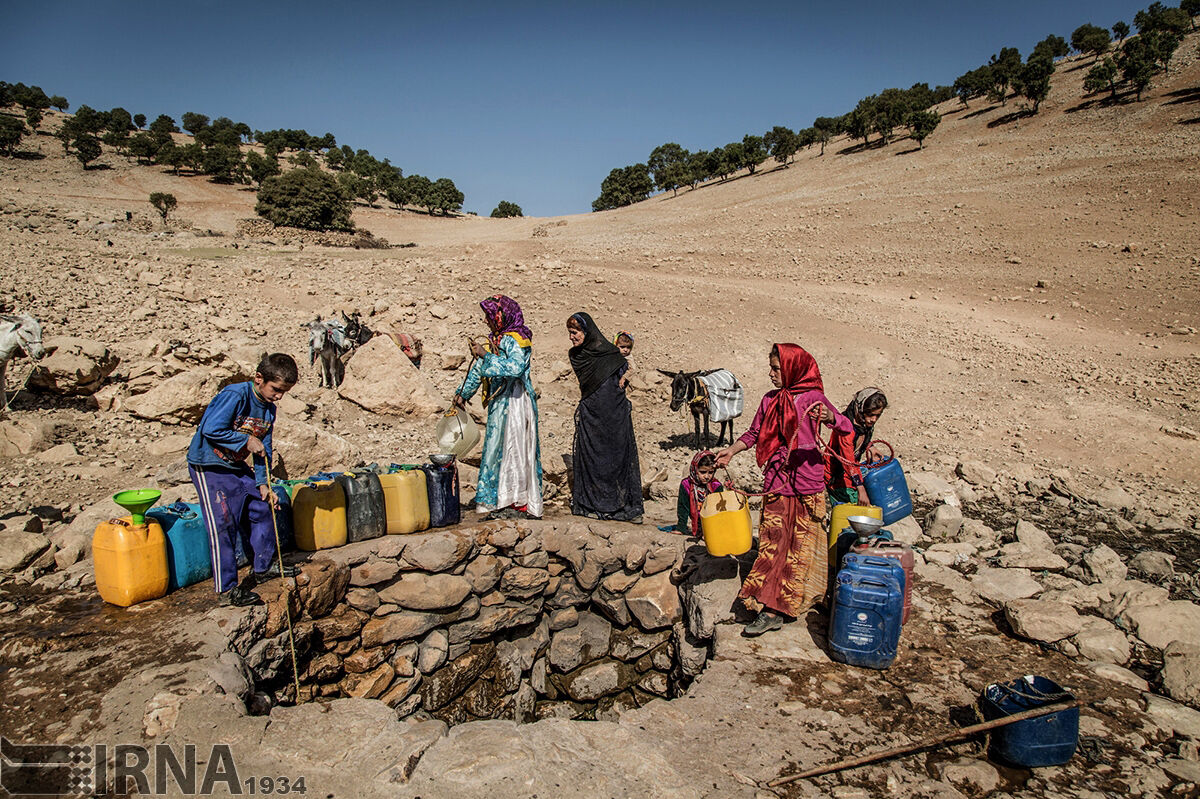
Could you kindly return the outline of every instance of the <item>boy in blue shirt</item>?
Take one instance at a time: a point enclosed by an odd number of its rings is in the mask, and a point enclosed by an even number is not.
[[[251,559],[256,580],[280,576],[272,515],[277,500],[269,485],[268,465],[272,455],[272,429],[276,414],[275,404],[299,380],[295,359],[284,353],[263,355],[252,381],[228,385],[207,406],[187,453],[190,476],[196,488],[211,543],[214,582],[225,603],[237,606],[260,604],[262,599],[245,584],[239,586],[235,556],[235,536],[240,536]],[[296,568],[285,565],[284,576],[294,576]]]

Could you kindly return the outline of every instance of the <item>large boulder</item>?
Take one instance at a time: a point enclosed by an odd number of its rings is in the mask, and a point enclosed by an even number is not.
[[[244,374],[233,373],[224,370],[214,371],[196,369],[180,373],[163,381],[145,393],[126,399],[121,406],[124,410],[138,417],[170,424],[193,425],[198,423],[209,403],[222,388],[245,378]]]
[[[29,418],[0,421],[0,457],[12,457],[32,454],[46,449],[54,437],[54,425]]]
[[[1082,629],[1083,621],[1074,608],[1060,602],[1032,599],[1016,599],[1005,603],[1004,609],[1007,620],[1017,634],[1025,638],[1044,643],[1053,643],[1077,634]]]
[[[1195,642],[1200,640],[1200,606],[1185,600],[1176,600],[1148,606],[1134,606],[1125,611],[1123,618],[1127,619],[1138,638],[1153,647],[1163,650],[1174,641]]]
[[[276,422],[272,437],[277,459],[277,467],[292,478],[327,470],[336,469],[347,464],[353,453],[351,445],[341,436],[326,431],[314,425],[280,415]]]
[[[1200,708],[1200,644],[1193,640],[1178,640],[1169,644],[1164,651],[1164,663],[1162,671],[1163,687],[1166,693],[1176,700]]]
[[[57,337],[46,342],[46,351],[52,353],[36,365],[30,375],[27,385],[32,389],[60,395],[87,395],[95,393],[118,364],[119,359],[102,344],[87,339],[71,337]]]
[[[358,350],[347,364],[345,378],[337,390],[340,396],[372,412],[386,415],[431,416],[446,406],[433,382],[416,368],[388,336],[376,336]]]
[[[0,531],[0,572],[16,572],[24,568],[51,545],[50,539],[39,533],[5,529]]]

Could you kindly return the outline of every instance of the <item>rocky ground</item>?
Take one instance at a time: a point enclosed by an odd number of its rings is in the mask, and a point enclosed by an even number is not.
[[[675,485],[689,461],[689,420],[670,414],[659,369],[728,367],[744,382],[750,409],[768,386],[764,357],[772,341],[796,340],[818,356],[830,396],[841,404],[861,385],[883,386],[892,402],[877,432],[895,445],[907,472],[929,474],[921,488],[924,601],[897,669],[880,675],[853,672],[879,689],[880,709],[825,688],[847,671],[820,660],[793,624],[768,657],[730,635],[729,663],[756,691],[735,696],[715,690],[723,654],[682,701],[709,728],[744,732],[735,770],[755,783],[818,759],[816,750],[759,749],[792,735],[785,713],[820,707],[841,717],[831,733],[804,714],[806,736],[830,752],[887,742],[922,659],[961,703],[986,682],[1023,674],[1027,663],[1074,681],[1082,695],[1108,697],[1087,734],[1115,742],[1109,767],[1128,792],[1154,796],[1197,779],[1142,768],[1157,756],[1195,763],[1196,728],[1144,720],[1155,700],[1138,699],[1058,655],[1018,643],[1023,597],[957,593],[997,569],[1026,569],[1037,586],[1128,645],[1108,659],[1166,694],[1165,664],[1188,661],[1120,604],[1119,562],[1163,593],[1138,588],[1139,607],[1167,607],[1193,620],[1198,535],[1200,277],[1196,108],[1200,72],[1194,35],[1140,104],[1108,106],[1081,95],[1082,61],[1064,63],[1040,115],[1008,121],[1013,106],[947,105],[943,122],[921,151],[908,139],[877,148],[838,139],[825,152],[803,151],[792,165],[599,214],[551,219],[445,219],[360,205],[354,222],[400,248],[347,250],[285,235],[239,234],[238,220],[253,216],[253,192],[132,165],[111,153],[86,173],[46,134],[22,144],[30,157],[0,160],[0,279],[6,307],[36,314],[55,353],[0,422],[5,627],[4,680],[10,688],[30,656],[55,664],[86,694],[126,636],[152,637],[203,599],[198,590],[132,611],[100,610],[88,592],[90,531],[116,510],[106,498],[118,489],[159,484],[170,499],[190,492],[180,462],[198,412],[222,383],[243,378],[263,350],[287,350],[305,365],[303,380],[281,406],[280,468],[293,475],[369,462],[415,462],[431,451],[436,412],[465,375],[465,337],[483,332],[477,300],[500,290],[521,301],[534,334],[549,517],[562,515],[576,387],[566,362],[565,317],[587,309],[606,332],[627,329],[637,335],[633,403],[650,522],[673,521]],[[428,355],[420,373],[382,345],[356,354],[341,393],[317,387],[302,326],[315,316],[358,309],[374,329],[400,329],[423,337]],[[660,751],[699,796],[757,791],[703,756],[712,739],[681,720]],[[71,737],[105,722],[96,708],[89,723],[45,701],[53,679],[4,692],[22,698],[3,729]],[[999,775],[996,790],[1037,795],[1085,789],[1071,766],[1058,777]],[[174,638],[128,651],[118,663],[128,672],[181,659]],[[1061,566],[1013,548],[1020,520],[1045,530]],[[910,793],[945,773],[932,757],[894,778]],[[145,200],[153,190],[178,196],[176,219],[164,226]],[[849,798],[891,779],[882,767],[868,780],[847,776],[834,793]],[[947,717],[949,703],[926,702],[908,737]],[[1076,641],[1082,627],[1050,645],[1083,662],[1098,659]],[[24,384],[34,365],[18,360],[9,370],[10,391]],[[960,653],[967,641],[990,656],[976,664]],[[748,461],[735,462],[745,484],[757,477]],[[646,727],[665,737],[666,709]],[[750,734],[764,713],[780,718]],[[1119,790],[1103,779],[1087,790]]]

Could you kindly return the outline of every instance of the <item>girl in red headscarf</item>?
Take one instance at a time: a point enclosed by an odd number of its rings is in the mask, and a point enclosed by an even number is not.
[[[825,395],[818,365],[807,351],[795,344],[775,344],[769,354],[770,378],[776,389],[764,395],[749,430],[732,445],[717,454],[716,465],[725,466],[735,454],[753,448],[764,475],[764,504],[760,523],[757,558],[738,595],[746,607],[759,615],[745,627],[744,634],[752,636],[783,627],[784,617],[800,617],[825,595],[827,580],[827,549],[823,523],[825,512],[824,461],[815,436],[821,422],[842,433],[853,433],[851,421],[837,411]]]

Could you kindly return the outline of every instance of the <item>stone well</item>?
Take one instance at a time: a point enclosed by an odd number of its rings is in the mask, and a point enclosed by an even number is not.
[[[708,658],[712,619],[686,611],[675,583],[680,564],[694,560],[698,546],[684,537],[628,524],[562,520],[482,523],[404,536],[389,536],[307,555],[295,591],[289,592],[300,670],[300,702],[348,697],[377,699],[394,709],[400,719],[428,715],[452,725],[485,718],[529,721],[551,717],[604,720],[657,698],[672,698],[702,669]],[[259,690],[259,705],[294,702],[289,646],[282,601],[269,601],[265,607],[214,611],[230,647],[225,658]]]

